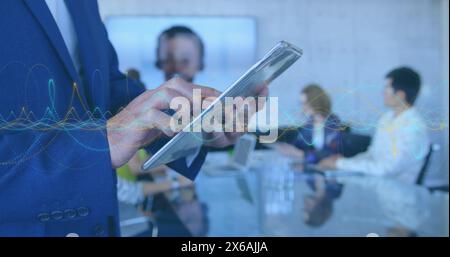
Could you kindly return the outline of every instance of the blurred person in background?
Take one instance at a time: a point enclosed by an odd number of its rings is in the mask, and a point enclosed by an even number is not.
[[[332,170],[336,169],[340,170],[360,172],[371,175],[391,177],[404,182],[414,184],[423,165],[425,157],[428,152],[429,144],[425,123],[414,105],[420,90],[421,84],[421,80],[419,74],[411,68],[405,67],[400,67],[389,72],[386,76],[386,84],[384,90],[384,105],[390,109],[379,119],[374,137],[368,150],[348,159],[338,155],[332,156],[321,161],[319,165],[324,169]]]
[[[299,161],[304,161],[309,164],[315,164],[324,158],[332,155],[340,153],[342,124],[339,118],[332,111],[332,103],[330,98],[326,92],[319,86],[315,84],[311,84],[303,88],[300,94],[300,100],[303,108],[302,112],[306,115],[307,119],[305,124],[299,128],[297,137],[292,143],[277,143],[276,148],[279,152],[286,156],[290,157]]]
[[[141,77],[139,70],[138,70],[134,68],[129,68],[126,73],[128,77],[132,79],[140,86],[145,89],[146,88],[144,83],[142,82]]]
[[[205,48],[202,40],[196,32],[189,28],[184,26],[173,26],[163,31],[159,36],[157,40],[157,46],[156,53],[157,59],[155,65],[159,69],[164,73],[165,80],[169,80],[175,76],[178,76],[189,82],[193,82],[196,76],[204,67],[204,62]]]

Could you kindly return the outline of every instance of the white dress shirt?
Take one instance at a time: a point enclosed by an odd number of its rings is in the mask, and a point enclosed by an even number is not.
[[[316,124],[315,122],[313,126],[312,140],[312,144],[316,150],[320,150],[324,147],[325,139],[325,134],[324,123]]]
[[[362,172],[370,175],[387,176],[394,178],[407,183],[415,183],[418,176],[419,172],[423,165],[424,159],[429,149],[429,142],[425,123],[415,109],[411,107],[396,117],[393,111],[388,112],[382,116],[378,123],[374,137],[368,150],[351,158],[343,158],[338,160],[336,164],[338,170]]]

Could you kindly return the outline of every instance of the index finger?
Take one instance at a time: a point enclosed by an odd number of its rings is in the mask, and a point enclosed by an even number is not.
[[[196,89],[200,89],[201,91],[202,98],[213,97],[219,97],[221,94],[221,92],[215,89],[210,87],[197,85],[193,84],[193,88]]]
[[[177,91],[181,94],[186,96],[191,99],[193,98],[193,90],[195,89],[199,89],[201,93],[201,98],[203,99],[209,97],[218,97],[221,93],[221,92],[215,89],[210,87],[193,84],[186,81],[181,78],[177,77],[172,79],[167,83],[167,87]]]

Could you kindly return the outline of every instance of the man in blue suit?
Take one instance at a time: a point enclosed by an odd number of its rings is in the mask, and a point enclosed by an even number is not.
[[[0,210],[0,236],[119,236],[115,168],[125,164],[139,148],[147,147],[152,151],[157,150],[172,134],[167,113],[170,99],[177,96],[192,98],[192,88],[200,87],[178,79],[172,79],[154,90],[146,91],[136,85],[118,70],[118,60],[99,15],[97,1],[85,0],[1,0],[0,5]],[[192,160],[182,159],[174,161],[170,166],[188,178],[194,179],[206,155],[206,151],[202,148]],[[232,144],[237,137],[236,133],[216,135],[218,140],[212,141],[211,146],[221,147]],[[202,87],[202,92],[207,96],[218,95],[214,90]]]

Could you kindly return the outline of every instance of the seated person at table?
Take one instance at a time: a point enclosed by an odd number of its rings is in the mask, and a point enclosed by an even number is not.
[[[333,156],[323,160],[319,165],[324,169],[335,169],[349,171],[361,172],[372,175],[387,176],[394,178],[407,183],[415,183],[429,148],[429,143],[425,124],[418,112],[414,107],[414,103],[419,93],[421,81],[418,73],[411,69],[406,67],[401,67],[389,72],[386,77],[386,84],[384,92],[384,103],[390,110],[384,114],[378,122],[375,134],[371,144],[368,150],[351,158],[343,158],[340,156]]]
[[[278,143],[276,147],[278,151],[285,155],[296,159],[305,160],[306,163],[312,164],[316,164],[322,159],[329,156],[340,153],[341,131],[342,126],[338,117],[332,113],[332,107],[331,100],[327,94],[320,86],[312,84],[307,86],[301,91],[300,98],[303,108],[303,112],[307,115],[307,120],[306,124],[300,127],[298,135],[292,144],[282,143]]]
[[[170,170],[167,166],[163,165],[145,172],[141,168],[142,163],[150,156],[142,149],[137,152],[127,164],[117,169],[118,178],[117,189],[118,200],[125,203],[137,205],[143,203],[145,197],[152,196],[156,194],[168,191],[172,189],[176,189],[184,187],[191,186],[193,182],[182,176],[176,176],[173,170]],[[138,180],[138,175],[150,174],[153,180],[154,181],[142,180]]]

